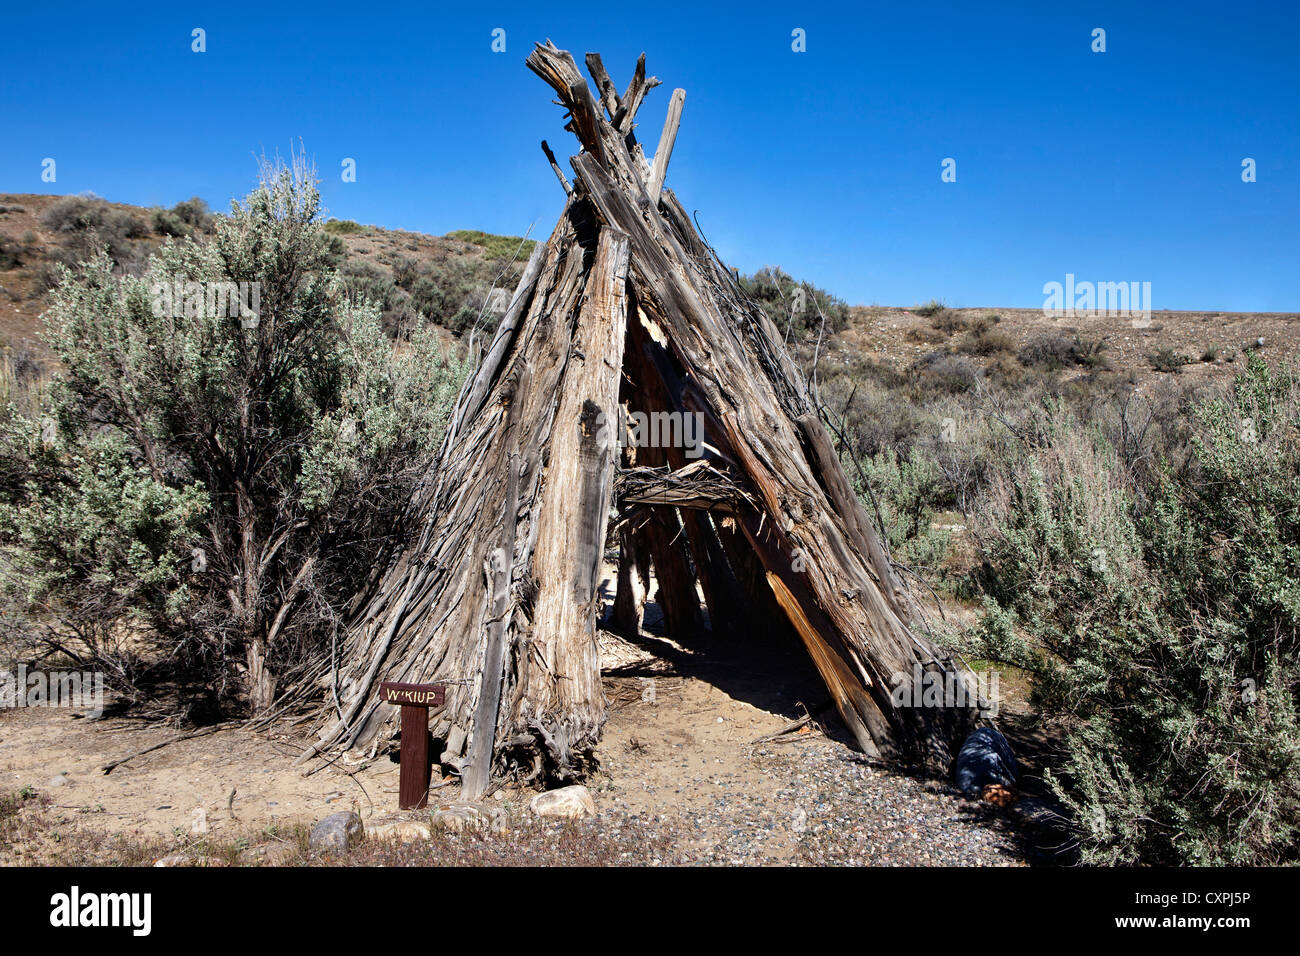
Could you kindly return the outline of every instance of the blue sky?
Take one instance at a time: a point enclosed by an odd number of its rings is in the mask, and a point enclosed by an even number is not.
[[[1039,307],[1049,281],[1150,281],[1155,309],[1300,310],[1300,6],[1293,3],[945,3],[565,4],[272,4],[139,2],[127,5],[10,4],[3,15],[5,58],[0,96],[0,191],[73,193],[88,190],[118,202],[168,205],[196,193],[220,210],[254,183],[257,157],[303,144],[319,166],[330,214],[374,224],[441,234],[458,227],[545,237],[562,207],[562,195],[537,144],[546,137],[564,164],[576,148],[546,85],[522,65],[534,41],[548,37],[577,56],[599,50],[620,90],[641,51],[663,83],[641,109],[640,139],[652,153],[672,87],[687,89],[685,112],[667,180],[725,260],[747,272],[775,263],[855,303],[908,305],[934,297],[954,305]],[[357,182],[340,181],[342,158],[356,159]],[[191,52],[191,29],[205,29],[207,52]],[[941,182],[941,162],[956,159],[957,182]],[[57,162],[57,182],[41,182],[41,161]],[[1091,52],[1093,29],[1106,30],[1106,53]],[[1241,162],[1255,159],[1257,182],[1242,183]],[[494,28],[506,30],[506,53],[491,52]],[[806,31],[806,53],[791,50],[795,28]]]

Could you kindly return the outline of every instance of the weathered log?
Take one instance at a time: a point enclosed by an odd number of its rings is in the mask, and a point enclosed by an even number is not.
[[[673,92],[665,122],[652,164],[651,177],[647,186],[647,193],[652,203],[658,203],[680,123],[685,96],[685,90],[678,88]]]

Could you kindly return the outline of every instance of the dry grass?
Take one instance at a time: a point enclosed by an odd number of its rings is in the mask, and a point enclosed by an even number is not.
[[[407,843],[369,839],[342,857],[325,857],[309,850],[309,830],[305,825],[266,829],[218,839],[175,832],[171,840],[128,833],[106,834],[83,824],[84,816],[104,811],[95,807],[71,808],[58,806],[46,795],[28,791],[0,797],[0,865],[35,866],[151,866],[160,859],[172,857],[173,865],[208,867],[247,866],[621,866],[671,865],[687,862],[677,848],[685,843],[687,835],[674,836],[660,828],[652,829],[632,817],[577,821],[545,821],[525,816],[514,820],[503,832],[433,830],[431,838]]]

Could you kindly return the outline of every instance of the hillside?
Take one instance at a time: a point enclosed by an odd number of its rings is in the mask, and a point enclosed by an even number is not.
[[[1166,368],[1187,359],[1177,370],[1189,384],[1229,378],[1235,358],[1262,338],[1266,349],[1293,354],[1300,345],[1300,323],[1293,313],[1154,312],[1149,326],[1136,329],[1130,319],[1117,317],[1053,318],[1036,309],[978,308],[945,309],[933,304],[919,307],[853,306],[841,309],[847,320],[823,342],[820,369],[875,364],[928,374],[1024,376],[1026,369],[1049,369],[1065,382],[1106,369],[1140,384],[1176,373],[1154,369],[1152,357],[1165,350]],[[326,228],[339,243],[340,267],[351,289],[381,305],[389,331],[408,333],[421,314],[457,338],[474,327],[492,287],[512,289],[531,248],[531,241],[467,230],[437,236],[332,219]],[[49,357],[40,337],[56,263],[73,264],[89,250],[87,229],[58,219],[50,209],[81,198],[28,194],[0,194],[0,345],[40,360]],[[94,200],[100,234],[124,269],[137,269],[168,234],[203,227],[177,220],[185,204],[168,211]],[[796,349],[811,361],[816,327],[805,318]],[[785,289],[773,289],[773,299],[788,295],[796,280],[772,269]],[[838,301],[815,289],[820,302]]]
[[[138,269],[167,236],[210,227],[210,218],[202,208],[186,223],[186,203],[169,210],[153,210],[103,200],[26,194],[0,194],[0,345],[43,361],[50,354],[41,341],[41,316],[47,306],[57,264],[73,264],[90,252],[89,229],[93,226],[122,269]],[[441,237],[361,225],[347,220],[332,220],[325,226],[337,242],[340,268],[351,290],[380,304],[389,332],[409,332],[418,312],[457,336],[473,327],[493,286],[512,289],[531,248],[531,241],[465,230]]]

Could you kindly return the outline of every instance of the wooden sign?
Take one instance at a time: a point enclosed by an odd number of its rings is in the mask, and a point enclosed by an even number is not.
[[[431,768],[429,754],[428,708],[445,704],[446,685],[391,682],[381,682],[380,691],[384,702],[401,706],[401,735],[399,783],[399,809],[423,809],[427,803]]]
[[[380,689],[384,702],[406,706],[442,706],[445,702],[445,685],[389,682],[381,682]]]

